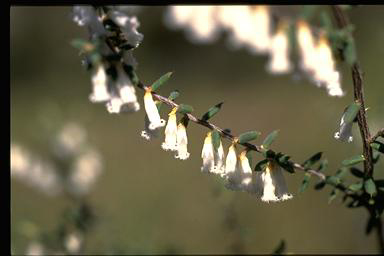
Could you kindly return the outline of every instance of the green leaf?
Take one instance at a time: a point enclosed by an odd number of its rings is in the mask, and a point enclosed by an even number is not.
[[[368,179],[364,182],[364,188],[365,190],[371,197],[376,195],[377,193],[376,185],[375,184],[372,178]]]
[[[245,133],[244,133],[239,136],[239,142],[240,144],[245,143],[249,141],[257,139],[260,135],[262,133],[255,131],[250,131]]]
[[[358,168],[352,167],[351,166],[350,171],[355,177],[362,178],[364,177],[364,173],[360,170]]]
[[[306,173],[304,176],[304,178],[302,182],[301,186],[299,190],[299,193],[305,192],[303,191],[308,187],[310,178],[311,176],[310,174]]]
[[[326,183],[325,181],[321,181],[315,185],[314,188],[316,190],[320,190],[325,187]]]
[[[351,66],[356,62],[357,56],[356,58],[356,53],[355,44],[353,39],[350,35],[346,41],[346,45],[343,52],[346,62]]]
[[[264,170],[266,165],[267,165],[268,161],[268,159],[264,159],[257,163],[254,169],[254,171],[262,171]]]
[[[178,97],[179,97],[180,94],[179,91],[175,90],[176,91],[172,91],[169,96],[168,99],[172,101],[173,101]]]
[[[353,122],[357,115],[360,109],[362,103],[354,102],[348,106],[346,112],[344,114],[344,121],[345,123],[349,123]]]
[[[347,166],[354,165],[359,163],[365,161],[365,159],[363,155],[358,155],[351,158],[347,159],[346,159],[342,161],[342,165]]]
[[[352,184],[348,186],[348,189],[355,192],[360,191],[363,187],[363,183],[361,182],[353,184]]]
[[[342,167],[338,170],[337,171],[335,175],[337,177],[340,179],[347,173],[348,169],[344,167]]]
[[[319,161],[322,155],[322,152],[319,152],[317,153],[312,156],[301,165],[306,169],[309,168],[313,165],[318,161]]]
[[[290,173],[294,173],[295,171],[292,163],[288,161],[286,162],[281,162],[277,161],[278,164],[285,170]]]
[[[193,107],[189,105],[184,104],[180,104],[177,111],[180,113],[185,114],[193,112]]]
[[[217,130],[213,130],[211,135],[212,137],[212,142],[215,150],[217,151],[218,147],[219,149],[220,143],[220,138],[221,138],[220,134]]]
[[[290,157],[290,156],[283,154],[279,153],[277,157],[278,161],[278,162],[283,163],[287,163],[289,161]]]
[[[332,190],[330,195],[328,199],[328,204],[330,204],[336,197],[338,193],[338,191],[336,188]]]
[[[204,121],[206,121],[213,117],[213,116],[219,112],[222,106],[223,102],[220,103],[212,107],[203,115],[201,119]]]
[[[162,76],[156,81],[151,85],[152,91],[155,91],[166,82],[168,81],[172,74],[172,72],[169,72],[167,73]]]
[[[326,181],[326,183],[331,185],[336,186],[339,184],[340,184],[341,181],[339,177],[333,176],[327,176]]]
[[[383,153],[384,155],[384,144],[378,141],[374,141],[374,142],[370,144],[371,147],[379,152]]]
[[[321,172],[325,170],[328,165],[328,161],[329,160],[325,159],[323,160],[322,160],[317,170],[319,172]]]
[[[375,165],[378,161],[380,157],[380,153],[377,151],[373,151],[373,162]]]
[[[275,139],[277,137],[279,130],[274,130],[276,131],[271,132],[264,140],[262,144],[262,148],[266,149],[270,148],[269,147]]]

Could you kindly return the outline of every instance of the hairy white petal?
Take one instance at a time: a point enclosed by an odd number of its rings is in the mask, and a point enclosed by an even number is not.
[[[152,130],[165,126],[165,120],[160,118],[160,115],[158,110],[154,101],[150,90],[148,90],[145,92],[144,99],[144,104],[147,115],[150,122],[149,127],[150,130]]]
[[[185,160],[189,158],[190,154],[188,151],[187,147],[188,141],[187,137],[186,128],[183,123],[179,123],[178,127],[177,128],[177,153],[175,156],[175,158],[177,158],[181,160]]]

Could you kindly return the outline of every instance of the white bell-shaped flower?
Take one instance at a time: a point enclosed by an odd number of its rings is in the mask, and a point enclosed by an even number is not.
[[[177,130],[177,153],[175,156],[175,158],[177,158],[181,160],[185,160],[189,158],[190,154],[188,151],[187,147],[188,141],[187,137],[186,128],[182,120],[178,125]]]
[[[118,78],[116,83],[117,89],[118,87],[120,97],[123,104],[123,106],[122,110],[129,112],[135,112],[139,110],[140,106],[137,100],[136,94],[134,86],[129,78],[121,68],[119,70]]]
[[[225,174],[225,156],[223,146],[221,141],[220,139],[220,144],[216,151],[216,149],[214,149],[214,167],[212,171],[212,172],[219,175],[223,177]]]
[[[243,189],[242,184],[242,178],[243,178],[240,161],[239,163],[238,158],[238,157],[236,153],[235,144],[234,142],[229,148],[226,160],[225,171],[225,176],[227,181],[226,188],[233,190],[241,190]]]
[[[165,130],[165,140],[162,144],[162,148],[167,151],[169,150],[174,151],[178,150],[177,149],[177,131],[178,133],[176,115],[177,107],[176,107],[172,109],[172,110],[169,114],[169,116],[167,124]]]
[[[274,202],[286,200],[292,198],[292,195],[288,193],[288,191],[283,174],[281,168],[277,163],[270,161],[267,165],[265,171],[261,174],[261,178],[263,183],[263,194],[261,200],[265,202],[270,202],[270,201]]]
[[[298,45],[300,49],[301,57],[301,64],[303,69],[310,72],[314,72],[315,66],[317,65],[316,60],[316,53],[314,39],[308,23],[302,20],[300,20],[297,24],[297,37]]]
[[[351,142],[353,141],[352,130],[353,122],[346,123],[345,120],[345,113],[344,113],[341,118],[339,131],[334,134],[334,138],[344,142]]]
[[[244,190],[245,190],[249,187],[248,186],[252,185],[252,171],[251,167],[249,163],[249,160],[246,154],[247,154],[247,151],[245,150],[243,151],[242,151],[239,157],[240,165],[240,169],[242,176],[241,184]]]
[[[201,168],[201,171],[204,172],[212,172],[212,171],[214,168],[215,163],[214,160],[214,149],[212,141],[212,132],[208,132],[205,138],[203,147],[202,151],[201,156],[203,160],[203,164]]]
[[[154,101],[151,93],[151,89],[147,89],[144,96],[144,104],[147,115],[150,122],[149,127],[150,130],[152,130],[165,126],[165,122],[166,123],[164,119],[161,119],[159,112],[156,105]]]

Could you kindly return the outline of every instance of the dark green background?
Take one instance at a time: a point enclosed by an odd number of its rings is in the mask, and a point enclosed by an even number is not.
[[[17,7],[10,8],[11,140],[22,144],[43,157],[47,155],[51,134],[63,123],[70,121],[78,122],[87,129],[89,141],[101,151],[104,162],[104,172],[90,194],[90,200],[98,216],[98,221],[88,240],[86,252],[101,254],[118,250],[127,253],[231,253],[231,245],[240,239],[246,253],[270,253],[281,239],[285,239],[289,253],[377,253],[375,234],[365,236],[364,231],[368,213],[363,209],[351,210],[342,206],[340,195],[331,205],[327,203],[330,187],[319,192],[312,189],[316,179],[312,178],[310,187],[304,194],[297,194],[303,175],[299,170],[295,175],[285,174],[290,191],[295,194],[292,200],[282,203],[264,203],[248,194],[224,190],[219,197],[214,195],[220,184],[215,178],[200,172],[202,143],[207,130],[192,123],[188,129],[190,158],[186,161],[175,160],[172,154],[161,149],[162,138],[148,143],[139,136],[144,124],[144,107],[142,103],[142,92],[138,91],[142,111],[131,115],[109,115],[103,105],[93,104],[87,100],[91,90],[90,76],[81,66],[78,51],[69,45],[73,38],[87,38],[86,30],[72,22],[69,7]],[[354,127],[354,142],[350,144],[342,143],[333,138],[343,109],[354,99],[349,69],[346,64],[337,63],[342,75],[342,86],[347,95],[341,98],[331,97],[306,79],[295,81],[291,75],[273,76],[264,71],[268,57],[249,54],[245,49],[235,51],[228,49],[225,35],[216,44],[196,45],[187,41],[184,32],[167,30],[163,22],[164,7],[144,7],[138,15],[141,24],[139,31],[144,34],[144,40],[134,54],[139,64],[137,72],[142,81],[149,84],[168,71],[174,72],[170,81],[159,90],[165,97],[176,88],[182,93],[177,102],[193,105],[196,115],[202,115],[208,108],[221,101],[225,102],[221,112],[212,120],[221,128],[231,128],[234,134],[257,129],[264,137],[273,130],[280,129],[280,133],[272,148],[289,154],[299,163],[321,150],[330,163],[327,174],[334,173],[342,160],[362,152],[358,128]],[[366,104],[370,109],[367,116],[372,132],[384,126],[383,113],[384,6],[360,6],[347,11],[354,26],[358,57],[364,72]],[[15,253],[23,253],[27,242],[19,227],[22,220],[31,221],[45,231],[53,229],[60,219],[61,212],[70,202],[59,197],[49,197],[13,179],[11,185],[11,245]],[[241,232],[229,231],[224,225],[224,204],[233,199],[233,210],[239,222]],[[377,168],[376,177],[384,177],[382,162]],[[168,114],[163,110],[163,119]]]

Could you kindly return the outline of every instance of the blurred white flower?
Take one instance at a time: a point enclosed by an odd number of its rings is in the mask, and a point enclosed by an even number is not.
[[[202,164],[201,171],[204,172],[208,172],[208,173],[213,171],[215,163],[214,162],[214,149],[212,139],[212,132],[208,132],[204,140],[204,144],[202,150],[201,156],[203,161],[203,166]]]
[[[283,74],[291,71],[291,67],[289,59],[289,43],[285,28],[281,27],[277,32],[271,39],[270,58],[267,68],[271,73],[276,74]]]
[[[352,142],[353,140],[352,130],[353,122],[346,123],[345,120],[345,116],[346,112],[344,112],[341,118],[339,131],[334,134],[334,138],[344,142]]]
[[[119,90],[120,97],[123,104],[123,109],[120,109],[127,112],[135,112],[139,110],[140,106],[137,100],[136,94],[134,86],[129,78],[121,68],[119,68],[118,71],[118,78],[116,84],[116,85]]]
[[[181,160],[185,160],[189,158],[190,154],[188,151],[187,147],[188,141],[187,137],[186,128],[182,120],[178,125],[177,128],[177,153],[175,156],[175,158],[177,158]]]
[[[10,152],[11,161],[10,159],[11,169],[11,175],[20,178],[24,177],[27,175],[32,163],[31,161],[31,157],[28,151],[20,145],[12,142]]]
[[[251,8],[251,22],[253,29],[251,32],[251,37],[249,42],[251,51],[257,53],[264,53],[269,50],[271,37],[270,30],[271,23],[269,10],[267,6],[255,6]]]
[[[87,135],[86,131],[82,127],[75,123],[68,123],[64,125],[64,126],[59,132],[55,140],[55,150],[60,156],[63,155],[65,156],[70,155],[74,155],[78,153],[82,148],[82,147],[86,141]]]
[[[108,101],[111,97],[111,96],[108,91],[107,78],[107,76],[105,70],[101,64],[93,71],[92,78],[93,91],[92,93],[89,97],[90,101],[95,103],[96,102],[103,102]]]
[[[281,168],[277,163],[273,162],[268,162],[265,171],[261,174],[261,178],[263,182],[263,194],[261,200],[265,202],[270,202],[270,201],[274,202],[287,200],[292,198],[292,195],[288,193],[288,191]]]
[[[102,163],[100,155],[96,151],[92,149],[88,149],[85,153],[81,154],[75,161],[71,173],[69,177],[69,184],[71,189],[75,194],[79,194],[81,195],[87,193],[91,187],[96,181],[100,175],[102,170]]]
[[[130,45],[135,48],[139,46],[139,45],[142,41],[144,36],[140,33],[137,30],[140,24],[136,16],[129,17],[128,15],[120,11],[113,11],[109,13],[109,14],[111,18],[117,25],[121,27],[121,30],[125,38]]]
[[[119,114],[121,110],[123,104],[124,104],[122,99],[119,96],[115,95],[110,98],[109,102],[106,103],[106,107],[108,112],[112,114]]]
[[[64,245],[67,251],[72,254],[77,254],[79,251],[83,242],[83,238],[82,238],[81,234],[77,233],[71,233],[65,238]]]
[[[15,143],[11,143],[11,176],[25,183],[42,191],[51,196],[56,195],[61,191],[60,181],[53,166],[49,163],[36,158],[25,149],[21,146]]]
[[[300,19],[297,23],[297,29],[296,27],[297,35],[296,35],[301,55],[301,65],[303,69],[313,74],[315,67],[318,63],[316,63],[316,53],[315,44],[311,29],[310,28],[307,22]]]
[[[152,130],[165,126],[165,122],[166,123],[164,119],[161,119],[159,112],[155,103],[152,96],[151,91],[150,89],[147,89],[144,96],[144,104],[146,112],[147,115],[150,122],[149,127],[150,130]]]
[[[167,151],[169,150],[174,151],[176,151],[178,146],[177,139],[177,135],[178,131],[177,124],[176,115],[177,107],[176,107],[172,109],[172,110],[169,114],[169,116],[167,124],[165,130],[165,140],[162,144],[162,148]]]
[[[44,246],[43,246],[40,242],[34,241],[30,243],[29,243],[25,253],[25,255],[36,255],[34,256],[44,255],[46,254]]]

